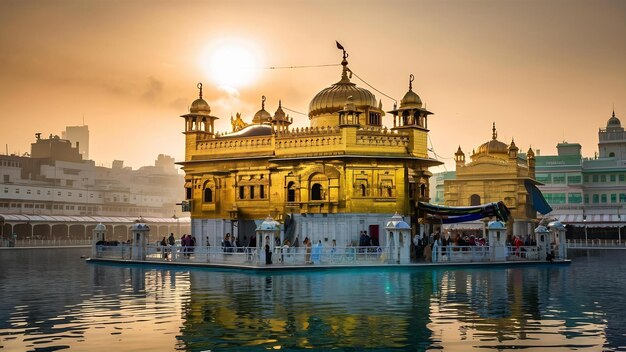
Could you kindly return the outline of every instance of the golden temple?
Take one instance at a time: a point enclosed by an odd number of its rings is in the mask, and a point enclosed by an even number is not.
[[[537,224],[536,213],[532,200],[524,182],[539,184],[535,179],[535,158],[534,151],[530,147],[526,154],[520,153],[513,139],[509,145],[498,140],[494,121],[492,129],[492,138],[478,147],[477,151],[472,151],[471,161],[466,164],[465,155],[460,146],[455,154],[456,172],[456,179],[444,180],[444,197],[446,206],[473,206],[486,203],[502,201],[511,212],[507,226],[507,234],[512,235],[524,236],[532,234]]]
[[[393,117],[393,127],[384,126],[382,105],[370,91],[356,86],[351,80],[352,73],[348,66],[347,55],[344,49],[340,80],[316,94],[309,104],[309,127],[290,129],[293,119],[283,112],[281,100],[274,115],[265,110],[266,97],[262,99],[261,108],[247,124],[240,114],[231,119],[232,131],[223,134],[215,131],[215,119],[208,103],[202,98],[202,85],[198,85],[200,93],[185,115],[185,161],[180,163],[185,173],[186,200],[192,217],[192,235],[196,237],[199,245],[218,244],[226,233],[232,233],[245,247],[259,222],[269,215],[283,224],[282,240],[301,241],[308,236],[314,243],[335,241],[341,247],[359,239],[360,231],[368,231],[373,241],[378,240],[379,232],[394,213],[403,214],[415,232],[418,221],[417,201],[429,202],[429,167],[443,164],[428,155],[427,144],[429,111],[425,109],[419,96],[413,91],[411,74],[408,91],[400,101],[400,105],[389,112]]]

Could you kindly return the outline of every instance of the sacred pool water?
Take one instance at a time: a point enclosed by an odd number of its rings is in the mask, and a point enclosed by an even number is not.
[[[571,251],[572,265],[547,264],[512,268],[500,267],[478,267],[340,270],[334,271],[302,271],[282,273],[252,273],[233,270],[197,269],[86,263],[80,256],[88,254],[88,249],[0,250],[0,351],[53,351],[65,349],[80,351],[210,351],[331,349],[356,351],[421,350],[470,351],[521,349],[528,351],[578,351],[626,350],[626,262],[622,259],[626,251]]]

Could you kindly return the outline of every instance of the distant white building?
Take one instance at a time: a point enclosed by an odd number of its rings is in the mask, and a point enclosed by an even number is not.
[[[160,154],[154,166],[145,166],[135,170],[129,167],[123,167],[123,161],[116,162],[113,168],[96,166],[94,161],[82,159],[78,148],[69,141],[52,135],[47,139],[41,138],[38,133],[36,142],[31,144],[31,156],[0,155],[0,215],[67,216],[90,216],[140,218],[144,217],[176,219],[181,216],[180,207],[175,204],[184,198],[184,179],[175,166],[173,158]]]
[[[89,160],[89,130],[87,125],[83,125],[81,126],[66,126],[66,130],[62,132],[62,139],[68,140],[73,144],[71,145],[77,146],[79,152],[84,160]]]

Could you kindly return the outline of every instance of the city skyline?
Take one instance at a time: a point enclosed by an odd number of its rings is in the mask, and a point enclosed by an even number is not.
[[[494,1],[346,2],[222,2],[120,2],[10,1],[0,4],[0,43],[5,50],[0,54],[0,107],[3,129],[0,138],[11,154],[29,151],[35,132],[59,134],[65,126],[82,125],[83,114],[91,134],[90,157],[99,164],[119,159],[135,168],[148,164],[159,152],[173,156],[180,162],[184,157],[183,115],[198,94],[196,84],[202,81],[205,100],[210,104],[218,132],[230,132],[230,116],[240,112],[247,123],[261,106],[261,96],[267,96],[266,109],[273,114],[280,100],[297,127],[309,126],[309,118],[293,111],[308,113],[308,104],[317,92],[339,80],[341,54],[333,41],[338,40],[350,55],[348,60],[354,73],[381,92],[374,90],[355,77],[354,83],[373,92],[382,102],[384,111],[392,111],[394,101],[379,92],[400,100],[408,88],[409,74],[415,74],[414,90],[435,115],[429,120],[430,145],[449,170],[454,168],[453,155],[459,145],[467,153],[490,138],[494,120],[500,140],[509,144],[513,137],[521,150],[540,149],[542,155],[556,154],[557,142],[582,143],[584,156],[592,156],[597,149],[597,129],[605,127],[614,106],[617,117],[626,117],[626,42],[626,4],[616,1],[498,2]],[[337,65],[294,69],[267,69],[271,67]],[[382,121],[391,127],[390,113]]]

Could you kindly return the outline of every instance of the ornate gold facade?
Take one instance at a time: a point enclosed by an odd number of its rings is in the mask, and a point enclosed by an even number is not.
[[[512,213],[509,222],[509,234],[522,235],[532,234],[533,225],[536,219],[536,212],[524,183],[527,179],[535,184],[535,158],[533,150],[529,148],[528,152],[523,156],[518,153],[519,149],[512,140],[510,146],[497,140],[497,134],[494,122],[492,132],[492,139],[480,146],[472,155],[469,163],[465,163],[465,155],[460,146],[455,154],[456,168],[456,179],[444,181],[444,192],[445,206],[468,206],[503,201]]]
[[[341,80],[316,95],[310,104],[310,127],[290,129],[293,120],[283,112],[281,103],[273,116],[265,110],[265,96],[261,108],[247,124],[238,113],[236,119],[231,118],[232,132],[219,134],[213,130],[216,117],[212,116],[209,105],[203,98],[200,84],[200,98],[192,103],[189,113],[182,116],[185,120],[186,151],[183,166],[187,199],[190,206],[194,234],[197,238],[220,239],[220,233],[236,231],[249,235],[254,226],[243,226],[242,221],[261,220],[269,215],[282,222],[288,219],[311,217],[319,213],[326,223],[325,228],[310,227],[300,229],[301,239],[305,236],[315,237],[316,233],[324,232],[325,238],[336,238],[333,218],[343,222],[344,230],[356,232],[349,217],[359,213],[360,225],[365,227],[363,219],[384,226],[383,221],[396,212],[410,217],[415,222],[417,201],[428,201],[429,173],[428,167],[442,164],[427,155],[427,118],[431,113],[422,107],[422,103],[411,87],[399,107],[390,112],[394,117],[394,126],[390,128],[382,125],[383,110],[372,93],[350,82],[348,63],[344,52]]]

